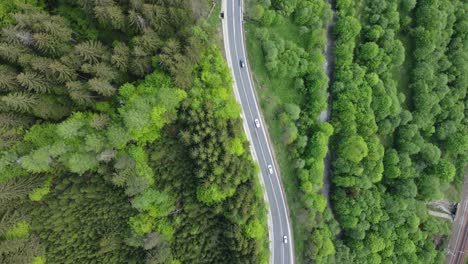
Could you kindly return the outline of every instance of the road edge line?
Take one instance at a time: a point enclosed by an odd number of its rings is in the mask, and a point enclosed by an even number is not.
[[[241,101],[235,78],[231,61],[229,41],[225,41],[225,36],[228,37],[228,31],[226,28],[227,26],[225,20],[227,15],[225,11],[226,4],[226,0],[222,0],[221,7],[221,11],[224,12],[224,19],[220,22],[222,22],[222,31],[224,47],[227,64],[230,69],[234,94],[237,102],[241,109],[241,117],[243,121],[243,128],[249,142],[249,148],[251,152],[253,159],[260,168],[257,154],[253,146],[250,130],[248,126],[248,122],[246,119],[245,114],[241,105]],[[269,236],[269,247],[270,251],[269,258],[269,263],[273,263],[272,261],[274,248],[273,247],[273,239],[272,220],[272,216],[270,208],[271,207],[266,190],[265,183],[260,169],[259,173],[257,175],[258,178],[260,178],[260,184],[262,187],[263,199],[266,204],[267,214],[267,224]]]

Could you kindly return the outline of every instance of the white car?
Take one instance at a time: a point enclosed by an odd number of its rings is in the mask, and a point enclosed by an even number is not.
[[[268,166],[268,170],[270,174],[273,174],[274,170],[273,172],[273,168],[272,165],[268,165],[267,168]]]
[[[287,236],[283,236],[283,243],[287,244],[288,242],[288,237]]]
[[[260,128],[261,125],[260,124],[259,118],[258,120],[257,117],[254,121],[257,128]]]

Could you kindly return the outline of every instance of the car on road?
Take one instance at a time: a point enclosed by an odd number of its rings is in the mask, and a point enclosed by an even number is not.
[[[242,60],[240,60],[240,67],[243,68],[245,67],[245,62]]]
[[[273,168],[272,165],[268,165],[267,168],[268,166],[268,170],[270,174],[273,174],[274,170],[273,172]]]
[[[257,118],[253,121],[255,122],[255,126],[258,128],[260,128],[261,127],[260,122],[258,118]]]
[[[283,243],[286,244],[288,243],[288,237],[287,236],[283,236]]]

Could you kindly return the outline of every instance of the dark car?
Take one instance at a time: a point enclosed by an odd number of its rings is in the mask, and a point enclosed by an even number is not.
[[[245,67],[245,62],[242,60],[240,60],[240,67],[243,68]]]

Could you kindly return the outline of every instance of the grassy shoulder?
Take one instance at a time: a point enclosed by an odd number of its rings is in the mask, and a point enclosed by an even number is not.
[[[296,258],[297,263],[329,263],[335,251],[332,240],[337,231],[332,225],[332,216],[325,211],[327,202],[321,192],[324,174],[324,159],[326,155],[328,138],[333,132],[332,126],[328,123],[319,122],[318,116],[327,108],[327,86],[328,80],[323,65],[325,61],[324,53],[326,38],[325,26],[331,18],[331,7],[324,2],[314,4],[308,1],[273,3],[262,1],[250,1],[247,5],[246,23],[247,47],[259,99],[270,133],[279,165],[286,193],[292,221]]]
[[[295,249],[297,253],[303,252],[304,248],[304,242],[306,233],[303,229],[303,225],[298,225],[300,216],[297,213],[301,211],[302,205],[297,195],[299,191],[297,178],[294,174],[294,169],[289,158],[288,146],[281,141],[282,133],[282,124],[278,116],[278,111],[282,103],[296,102],[300,100],[299,94],[290,88],[293,84],[293,80],[285,78],[283,79],[270,78],[267,70],[265,64],[263,52],[255,32],[256,25],[252,23],[246,23],[246,35],[249,63],[253,72],[253,76],[262,109],[272,141],[273,141],[275,153],[279,164],[284,186],[286,193],[291,216],[294,235]],[[298,36],[290,33],[294,31],[294,25],[289,24],[274,28],[281,30],[276,31],[279,35],[291,37]],[[298,263],[302,263],[299,258],[297,258]]]

